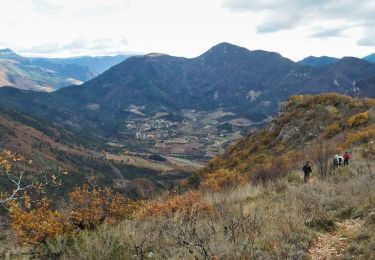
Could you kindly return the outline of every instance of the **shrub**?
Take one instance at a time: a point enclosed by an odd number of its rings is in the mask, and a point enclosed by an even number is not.
[[[164,201],[152,201],[147,203],[137,212],[137,216],[141,219],[148,219],[162,217],[172,217],[176,215],[182,215],[186,218],[190,218],[193,214],[202,214],[204,215],[209,213],[212,211],[212,207],[207,203],[203,200],[202,196],[198,193],[190,191],[183,195],[174,196],[169,198]]]
[[[363,129],[359,130],[349,134],[345,137],[345,146],[348,147],[351,145],[368,141],[373,138],[375,138],[375,124],[372,124],[367,127]]]
[[[329,138],[330,138],[337,134],[341,132],[341,126],[337,123],[333,123],[328,126],[327,127],[324,132],[323,135],[324,137]]]
[[[12,227],[16,235],[18,242],[23,245],[24,244],[35,245],[42,242],[45,242],[47,238],[63,234],[66,228],[65,221],[66,220],[61,212],[56,211],[49,209],[49,203],[47,199],[43,199],[37,206],[36,208],[29,211],[26,209],[22,208],[20,204],[15,202],[16,201],[11,202],[9,211],[12,222]]]
[[[246,180],[244,175],[237,172],[226,169],[221,169],[215,172],[206,174],[203,178],[202,182],[201,183],[201,187],[203,190],[216,191],[226,190],[242,185],[246,183]]]
[[[85,185],[81,188],[77,188],[69,194],[69,204],[71,208],[70,219],[73,225],[82,229],[92,229],[103,223],[112,224],[126,218],[130,218],[135,210],[140,206],[141,202],[134,202],[117,193],[113,193],[109,188],[99,188],[89,189],[88,185]]]
[[[280,178],[286,176],[290,167],[291,163],[287,156],[280,156],[274,158],[273,163],[268,165],[269,166],[261,166],[257,167],[251,176],[251,180],[255,183],[263,183],[263,184]]]
[[[356,114],[349,118],[349,120],[347,122],[348,126],[352,127],[364,124],[365,123],[369,120],[369,112],[367,111],[365,112]]]

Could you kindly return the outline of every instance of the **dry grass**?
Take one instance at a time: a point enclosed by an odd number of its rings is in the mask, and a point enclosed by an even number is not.
[[[231,191],[204,194],[204,200],[216,209],[215,214],[207,215],[196,214],[187,220],[184,216],[177,215],[156,220],[126,220],[115,226],[101,226],[97,231],[86,231],[49,240],[36,257],[60,259],[203,259],[211,259],[214,255],[222,259],[309,259],[309,250],[319,235],[335,231],[339,223],[349,219],[362,219],[365,223],[360,230],[355,230],[357,235],[346,242],[347,246],[343,249],[343,256],[370,259],[375,257],[375,169],[373,161],[361,159],[356,153],[350,166],[339,168],[323,179],[316,173],[307,185],[301,182],[302,173],[292,173],[284,178],[262,185],[255,186],[249,184]]]

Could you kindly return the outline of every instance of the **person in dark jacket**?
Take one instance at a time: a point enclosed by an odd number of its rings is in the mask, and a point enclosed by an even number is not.
[[[312,169],[308,161],[307,161],[305,165],[303,167],[304,177],[304,181],[305,183],[308,182],[310,175],[311,172],[312,174]]]

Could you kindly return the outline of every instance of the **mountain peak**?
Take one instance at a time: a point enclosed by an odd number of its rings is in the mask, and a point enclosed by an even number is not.
[[[207,51],[198,57],[198,58],[203,59],[213,59],[211,58],[219,59],[223,57],[237,57],[241,55],[241,56],[249,53],[250,51],[246,48],[231,44],[226,42],[222,42],[212,47]]]
[[[207,53],[212,52],[228,53],[232,53],[236,51],[245,51],[243,50],[250,51],[243,47],[242,47],[232,44],[226,42],[222,42],[214,46],[207,51]]]
[[[161,53],[151,53],[144,55],[147,57],[156,58],[162,56],[167,56],[167,54]]]
[[[4,49],[0,49],[0,54],[17,54],[15,52],[8,48]]]
[[[0,58],[11,59],[23,59],[23,57],[19,55],[12,50],[8,48],[4,49],[1,49],[0,52]]]

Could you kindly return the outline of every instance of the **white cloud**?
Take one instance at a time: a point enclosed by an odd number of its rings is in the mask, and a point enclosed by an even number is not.
[[[365,0],[360,1],[342,0],[223,0],[105,0],[3,0],[0,12],[1,48],[11,48],[25,55],[46,56],[99,55],[121,53],[139,53],[162,52],[173,55],[192,57],[197,56],[217,43],[225,41],[252,49],[262,49],[278,52],[292,59],[299,60],[308,55],[350,56],[364,56],[375,51],[372,47],[373,30],[368,29],[374,24],[375,1]]]
[[[314,26],[318,22],[325,21],[323,22],[335,21],[339,23],[341,27],[358,27],[366,30],[370,27],[375,26],[375,1],[371,0],[351,1],[353,0],[226,0],[224,6],[232,11],[241,12],[258,12],[260,11],[264,13],[264,17],[261,23],[257,25],[258,32],[263,33],[267,33],[300,27]],[[319,31],[316,31],[311,34],[312,37],[329,37],[342,36],[342,31],[338,28],[331,29],[323,28]],[[359,42],[373,43],[373,41],[367,40],[368,36],[366,34]]]

